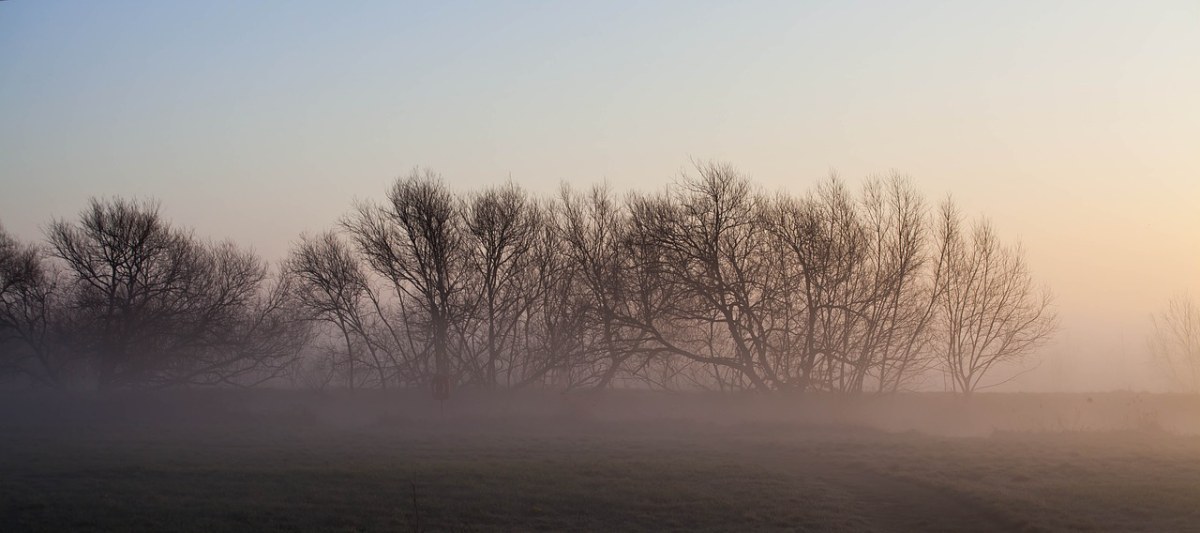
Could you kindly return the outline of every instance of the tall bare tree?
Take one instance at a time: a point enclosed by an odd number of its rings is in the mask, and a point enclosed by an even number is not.
[[[587,318],[595,326],[598,344],[602,356],[595,361],[603,366],[596,378],[595,387],[607,387],[626,369],[626,363],[634,354],[623,340],[623,333],[620,321],[626,301],[623,283],[628,272],[624,270],[625,251],[624,244],[629,221],[629,214],[616,199],[607,185],[599,185],[584,193],[565,186],[560,190],[557,238],[565,240],[566,251],[590,300]]]
[[[867,328],[863,349],[871,354],[870,365],[880,392],[894,392],[906,386],[936,363],[928,354],[931,326],[935,313],[936,270],[930,271],[927,208],[924,200],[907,177],[895,174],[884,180],[871,178],[865,186],[862,202],[868,242],[868,264],[870,301],[865,309]]]
[[[1171,379],[1176,386],[1185,391],[1195,393],[1200,391],[1200,308],[1190,296],[1182,294],[1172,298],[1162,312],[1152,317],[1153,332],[1149,339],[1150,354]]]
[[[287,271],[296,278],[295,287],[301,305],[311,313],[314,319],[324,321],[335,328],[344,348],[344,357],[335,357],[345,368],[347,385],[353,389],[363,376],[356,377],[356,364],[366,363],[373,371],[376,383],[382,387],[387,387],[394,362],[392,355],[384,344],[372,337],[371,316],[380,321],[386,320],[378,306],[362,266],[350,247],[335,232],[327,232],[315,237],[303,237],[292,252],[287,262]]]
[[[593,312],[595,302],[584,281],[580,265],[571,259],[568,243],[560,237],[561,223],[552,222],[555,212],[544,203],[541,209],[544,222],[539,227],[527,260],[527,275],[524,279],[525,316],[521,323],[517,342],[512,354],[512,360],[505,369],[505,383],[511,386],[524,386],[536,383],[550,384],[568,389],[597,385],[597,359],[605,359],[608,353],[600,353]]]
[[[941,207],[936,234],[940,274],[938,293],[939,327],[935,350],[954,389],[968,395],[980,388],[983,378],[997,365],[1018,360],[1046,341],[1055,329],[1057,323],[1049,292],[1035,287],[1019,248],[1004,247],[988,221],[979,221],[965,234],[961,217],[951,201]]]
[[[769,337],[773,327],[770,306],[782,287],[777,263],[772,255],[763,214],[764,201],[745,176],[729,165],[718,163],[697,163],[695,176],[684,178],[676,188],[657,196],[635,198],[632,205],[634,229],[645,252],[643,259],[654,261],[652,270],[660,275],[662,283],[675,287],[675,320],[670,329],[644,322],[640,325],[659,347],[659,351],[733,371],[753,388],[764,389],[778,386],[782,379],[772,359]],[[709,325],[720,328],[720,335],[704,338],[696,333],[708,330]]]
[[[36,246],[20,242],[10,235],[0,225],[0,375],[20,375],[40,385],[59,385],[65,378],[65,351],[57,341],[55,328],[60,325],[60,307],[58,303],[57,277]]]
[[[273,378],[283,370],[305,336],[302,325],[290,319],[290,301],[282,281],[270,285],[267,267],[259,258],[228,243],[212,245],[201,243],[188,232],[173,227],[160,216],[156,202],[119,199],[105,201],[92,199],[77,221],[55,220],[48,229],[52,254],[64,263],[70,311],[73,317],[69,336],[75,350],[86,355],[98,384],[103,387],[154,384],[197,383],[241,383]]]
[[[191,309],[184,297],[195,292],[187,289],[199,282],[203,252],[188,234],[170,227],[159,215],[159,204],[118,199],[108,202],[92,199],[77,221],[55,220],[49,228],[49,239],[54,255],[67,264],[73,282],[77,307],[90,332],[81,341],[81,347],[92,353],[97,379],[101,386],[138,382],[147,378],[152,362],[146,359],[157,356],[156,344],[164,344],[158,337],[165,333],[160,327],[175,328],[178,315]]]
[[[402,305],[412,304],[422,316],[410,316],[405,323],[410,327],[420,327],[426,332],[428,350],[433,362],[432,374],[450,378],[452,355],[461,355],[461,351],[452,354],[452,328],[463,315],[462,291],[468,275],[466,239],[459,203],[446,187],[440,176],[430,171],[415,170],[406,177],[397,180],[387,194],[387,201],[384,205],[362,204],[344,222],[344,226],[372,269],[389,281]],[[462,360],[456,360],[460,369],[464,366]]]
[[[478,296],[478,312],[484,327],[483,380],[489,387],[497,385],[499,365],[507,359],[506,367],[511,365],[511,356],[506,357],[504,351],[514,349],[516,330],[531,301],[524,292],[529,290],[528,278],[531,255],[543,221],[536,204],[525,191],[510,181],[503,186],[488,189],[472,197],[465,207],[465,229],[468,236],[469,261],[474,270],[476,282],[473,288]]]
[[[786,332],[797,339],[785,342],[799,359],[797,368],[787,367],[791,374],[798,372],[796,386],[802,389],[819,388],[855,390],[868,365],[859,349],[857,333],[864,319],[864,307],[871,303],[870,295],[865,294],[864,271],[868,250],[866,230],[855,209],[856,205],[841,181],[831,178],[819,186],[816,192],[808,198],[800,200],[784,197],[776,201],[775,220],[769,226],[788,256],[782,268],[793,277],[784,298],[798,300],[800,309],[792,309]]]

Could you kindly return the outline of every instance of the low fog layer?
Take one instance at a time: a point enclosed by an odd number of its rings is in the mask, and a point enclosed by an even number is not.
[[[328,391],[205,389],[199,390],[77,392],[25,391],[0,393],[0,468],[6,475],[0,494],[5,529],[259,531],[516,529],[658,531],[665,529],[909,531],[1179,531],[1196,524],[1197,405],[1193,396],[978,394],[970,398],[940,393],[852,396],[815,393],[675,393],[626,391],[460,391],[442,405],[425,391],[344,390]]]
[[[860,430],[951,437],[990,437],[1008,432],[1039,434],[1094,432],[1100,440],[1110,433],[1200,435],[1200,401],[1195,396],[1128,393],[1081,394],[983,393],[968,399],[946,393],[905,393],[897,395],[848,397],[843,395],[620,391],[503,391],[461,390],[449,401],[436,401],[425,391],[361,391],[215,390],[68,393],[47,391],[3,392],[0,423],[9,430],[74,434],[134,431],[139,435],[192,433],[198,436],[234,431],[305,429],[353,435],[363,431],[478,431],[477,438],[486,439],[489,432],[585,431],[627,431],[633,428],[707,427],[736,432],[749,428],[807,432]]]

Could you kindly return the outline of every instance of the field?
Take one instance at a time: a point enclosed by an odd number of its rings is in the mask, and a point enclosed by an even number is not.
[[[1198,402],[1195,398],[1133,395],[981,395],[965,403],[943,394],[852,400],[816,396],[800,397],[623,394],[464,394],[442,407],[415,393],[191,392],[59,396],[25,393],[4,393],[0,418],[0,530],[381,531],[574,530],[1007,531],[1200,531],[1200,437],[1194,436]]]

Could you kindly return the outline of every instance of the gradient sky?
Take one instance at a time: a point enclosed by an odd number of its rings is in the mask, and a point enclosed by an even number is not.
[[[1144,353],[1149,316],[1184,289],[1200,296],[1200,2],[678,2],[199,2],[9,0],[0,3],[0,222],[22,238],[35,239],[51,216],[73,217],[90,195],[156,196],[171,219],[214,238],[229,238],[280,259],[300,232],[326,229],[358,198],[379,198],[392,179],[416,165],[432,167],[463,191],[512,177],[536,192],[551,192],[563,179],[584,184],[606,179],[618,189],[660,187],[679,173],[690,157],[728,159],[767,188],[803,191],[834,168],[849,181],[894,169],[912,175],[933,201],[951,192],[968,212],[991,217],[1005,237],[1022,242],[1036,276],[1055,292],[1063,327],[1038,368],[1008,386],[1022,390],[1142,388],[1158,384]]]

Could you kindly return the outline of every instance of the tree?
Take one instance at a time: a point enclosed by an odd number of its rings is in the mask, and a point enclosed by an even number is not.
[[[1188,294],[1181,294],[1172,298],[1162,312],[1152,317],[1153,332],[1149,340],[1150,353],[1153,358],[1173,381],[1175,385],[1185,391],[1195,393],[1200,392],[1200,307]]]
[[[92,376],[101,387],[195,383],[240,383],[271,379],[284,371],[307,335],[302,324],[293,319],[285,279],[270,284],[267,267],[258,257],[229,243],[203,244],[189,232],[171,226],[160,216],[157,202],[119,199],[106,201],[92,199],[77,221],[55,220],[48,231],[52,255],[64,263],[64,305],[70,314],[66,342],[89,363]]]
[[[597,359],[596,325],[592,314],[594,302],[582,281],[579,265],[571,260],[568,243],[560,237],[561,224],[551,206],[542,203],[539,209],[543,223],[537,227],[528,256],[520,292],[525,310],[512,351],[512,359],[504,370],[506,384],[517,387],[538,383],[552,383],[568,389],[597,384]]]
[[[860,219],[854,202],[842,183],[834,177],[820,185],[814,195],[802,200],[783,197],[776,200],[770,227],[781,249],[788,255],[782,266],[788,277],[788,289],[781,293],[789,319],[785,324],[782,341],[790,354],[798,356],[798,366],[785,362],[786,373],[793,376],[792,384],[800,389],[821,388],[837,390],[860,390],[862,381],[869,367],[871,353],[860,353],[858,342],[865,309],[872,301],[868,294],[863,272],[867,262],[868,250],[866,227]]]
[[[698,387],[892,392],[908,386],[939,362],[957,391],[972,392],[993,366],[1021,358],[1047,338],[1055,325],[1048,295],[1034,290],[1018,249],[1002,248],[986,222],[965,238],[956,211],[947,206],[936,232],[927,221],[926,203],[906,178],[869,179],[857,197],[835,175],[804,197],[761,195],[746,176],[727,164],[707,162],[659,194],[631,194],[620,202],[606,186],[580,192],[565,186],[554,203],[540,204],[512,182],[465,197],[454,196],[434,172],[417,170],[393,184],[385,204],[362,204],[343,222],[354,248],[350,250],[330,235],[301,242],[290,263],[305,307],[337,328],[344,358],[353,369],[368,353],[382,384],[388,364],[400,382],[419,382],[433,375],[491,387],[550,382],[569,387],[602,387],[634,381],[654,387]],[[377,275],[392,289],[386,305],[371,287],[370,278]]]
[[[864,188],[862,204],[867,238],[870,303],[864,308],[868,326],[863,351],[870,353],[870,371],[874,373],[879,392],[893,392],[899,390],[932,366],[935,360],[927,354],[930,338],[930,328],[935,312],[935,288],[937,281],[929,271],[929,236],[925,201],[906,176],[894,174],[885,180],[871,178]]]
[[[937,301],[939,320],[935,349],[954,390],[968,395],[977,390],[986,374],[998,364],[1019,360],[1047,340],[1056,328],[1056,318],[1051,306],[1051,294],[1035,287],[1019,248],[1006,247],[1001,244],[990,223],[983,219],[974,225],[969,235],[964,234],[961,217],[952,203],[948,201],[941,208],[936,235],[939,247]]]
[[[530,289],[528,278],[531,255],[543,221],[536,205],[526,192],[510,181],[503,186],[488,189],[474,196],[465,207],[464,220],[469,252],[469,262],[474,271],[473,292],[478,295],[477,311],[484,327],[483,376],[478,377],[491,388],[498,383],[498,371],[503,359],[507,359],[510,368],[514,354],[504,355],[506,349],[515,350],[516,329],[522,317],[526,315],[531,300],[522,293]]]
[[[593,361],[591,370],[595,370],[594,387],[601,388],[609,386],[626,369],[626,363],[635,353],[625,339],[627,331],[623,328],[622,318],[629,322],[624,284],[627,280],[625,239],[631,220],[628,212],[624,210],[606,185],[599,185],[584,193],[565,186],[560,190],[556,238],[564,241],[566,254],[586,295],[587,301],[584,318],[595,334],[595,344],[601,355]]]
[[[293,368],[312,333],[307,321],[303,320],[293,295],[292,279],[282,273],[272,276],[267,266],[250,252],[238,249],[229,242],[209,248],[211,257],[203,266],[211,281],[201,289],[201,294],[208,294],[196,306],[197,314],[183,316],[180,321],[187,337],[176,342],[181,358],[172,361],[175,365],[150,381],[159,385],[177,385],[181,384],[255,386],[283,377]],[[244,267],[240,272],[229,268],[232,262],[226,256],[239,256]]]
[[[57,277],[37,247],[17,241],[0,226],[0,375],[21,375],[40,385],[59,385],[65,377],[65,354],[57,341],[55,329],[59,319],[57,301],[58,294]]]
[[[313,319],[327,322],[336,328],[345,348],[344,357],[334,357],[335,362],[345,367],[348,387],[354,388],[356,384],[355,366],[364,355],[357,352],[365,349],[370,357],[366,361],[374,371],[378,385],[386,387],[389,375],[385,357],[381,357],[381,349],[368,332],[366,303],[371,297],[366,275],[350,247],[333,232],[327,232],[316,237],[303,237],[292,252],[286,264],[287,272],[295,278],[296,294],[302,307],[310,312]]]
[[[420,313],[421,317],[409,317],[406,326],[422,328],[426,332],[428,351],[432,358],[434,375],[450,378],[452,327],[460,322],[464,308],[462,294],[468,273],[466,240],[459,204],[438,175],[430,171],[414,170],[409,176],[397,180],[387,194],[388,201],[384,205],[362,204],[342,224],[370,267],[390,283],[401,305],[413,305]]]
[[[739,381],[733,385],[764,389],[776,387],[783,382],[772,356],[770,337],[774,329],[772,307],[782,287],[778,258],[771,250],[764,215],[764,199],[756,193],[747,177],[728,164],[698,163],[694,177],[685,177],[676,188],[660,195],[634,198],[631,205],[633,229],[643,260],[654,262],[644,268],[656,273],[674,297],[669,324],[656,320],[635,322],[657,346],[656,351],[711,366],[717,372],[724,368],[734,372]]]

